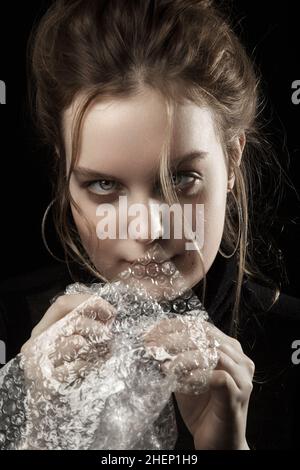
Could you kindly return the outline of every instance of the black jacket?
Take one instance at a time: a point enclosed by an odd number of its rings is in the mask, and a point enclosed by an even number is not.
[[[255,381],[248,412],[247,439],[251,449],[285,449],[298,447],[300,439],[300,366],[292,363],[292,343],[296,340],[300,340],[300,300],[283,294],[271,308],[273,292],[268,288],[248,280],[243,283],[241,302],[241,315],[238,338],[242,345],[244,351],[254,362],[256,366]],[[89,282],[94,280],[72,265],[72,277],[64,264],[52,264],[27,275],[7,280],[0,285],[0,339],[6,343],[7,361],[17,355],[21,347],[29,337],[32,329],[40,320],[50,305],[50,300],[56,295],[63,292],[66,286],[76,281]],[[207,276],[207,293],[205,299],[205,306],[214,323],[224,332],[228,333],[235,292],[236,266],[235,257],[227,261],[218,254]],[[174,399],[179,433],[176,449],[194,449],[193,440],[182,420]],[[194,289],[201,299],[201,288],[200,284]]]

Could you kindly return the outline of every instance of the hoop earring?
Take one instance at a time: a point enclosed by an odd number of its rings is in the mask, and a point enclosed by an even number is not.
[[[45,236],[45,225],[48,214],[51,208],[54,204],[56,201],[55,197],[49,204],[46,209],[43,216],[42,220],[41,229],[41,233],[43,242],[46,249],[53,258],[60,262],[66,263],[64,262],[66,261],[59,258],[55,255],[53,253],[50,249]]]
[[[235,203],[238,209],[239,223],[239,228],[238,235],[237,244],[232,254],[228,255],[227,255],[221,251],[221,249],[220,247],[218,251],[221,255],[221,256],[227,259],[228,259],[232,258],[235,254],[239,245],[239,243],[241,236],[241,208],[233,191],[231,190],[230,192],[232,195],[235,201]]]

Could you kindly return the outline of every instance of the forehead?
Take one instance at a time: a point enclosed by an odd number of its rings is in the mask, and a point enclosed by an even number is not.
[[[98,100],[91,105],[84,119],[81,137],[81,146],[79,156],[79,161],[81,165],[93,167],[98,161],[107,166],[118,165],[125,160],[134,166],[148,163],[159,163],[159,157],[162,147],[167,136],[167,129],[168,123],[165,102],[161,94],[153,90],[147,90],[131,98]],[[208,108],[198,106],[190,102],[185,101],[175,107],[171,141],[171,158],[176,158],[190,151],[199,150],[209,153],[209,149],[216,141],[212,112]],[[81,96],[74,101],[64,114],[63,119],[67,158],[71,155],[72,128],[78,107],[83,97]]]

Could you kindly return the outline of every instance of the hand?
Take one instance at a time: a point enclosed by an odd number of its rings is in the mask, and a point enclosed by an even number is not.
[[[204,322],[208,340],[216,339],[219,344],[219,358],[216,366],[207,377],[207,391],[197,396],[192,390],[203,384],[203,366],[205,362],[205,358],[195,343],[190,333],[194,320],[188,319],[171,319],[161,321],[145,335],[145,344],[154,347],[162,347],[170,354],[174,354],[174,358],[162,365],[162,370],[167,374],[173,372],[178,376],[179,390],[176,390],[175,396],[182,417],[187,427],[193,436],[195,449],[249,449],[245,438],[248,405],[252,389],[252,381],[255,367],[253,362],[245,355],[239,342],[225,334],[211,324]]]
[[[32,331],[31,337],[23,346],[21,350],[24,360],[25,375],[30,380],[44,387],[46,383],[44,374],[47,370],[49,386],[57,381],[65,385],[70,385],[76,380],[82,379],[94,360],[104,359],[109,351],[108,345],[111,338],[110,331],[115,315],[115,309],[107,302],[98,296],[87,294],[70,294],[58,297],[48,310],[40,322]],[[46,360],[48,366],[42,370]],[[49,376],[49,369],[52,374]]]

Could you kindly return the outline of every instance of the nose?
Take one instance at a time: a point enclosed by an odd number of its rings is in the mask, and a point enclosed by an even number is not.
[[[152,199],[147,202],[140,205],[140,210],[134,220],[130,222],[128,227],[129,237],[137,242],[145,245],[149,245],[158,239],[163,237],[164,232],[163,227],[161,210],[159,210],[159,202]]]

